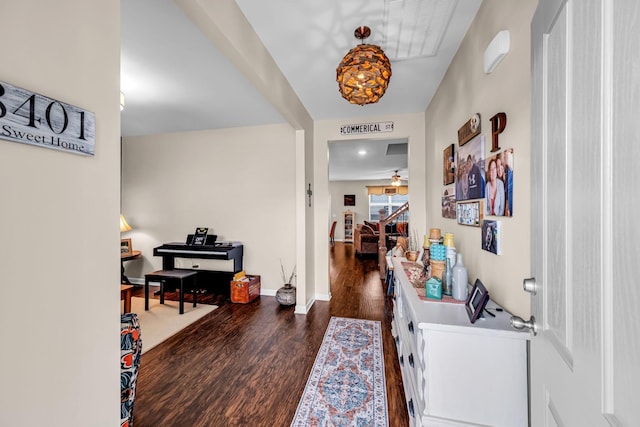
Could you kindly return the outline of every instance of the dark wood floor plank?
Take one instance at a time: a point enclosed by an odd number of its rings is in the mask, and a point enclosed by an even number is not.
[[[390,326],[392,305],[384,284],[380,281],[376,258],[356,258],[351,244],[337,242],[330,250],[330,277],[332,298],[330,302],[316,301],[307,315],[295,315],[293,307],[281,307],[273,297],[263,296],[249,304],[225,304],[151,350],[143,354],[135,401],[134,427],[192,426],[213,427],[236,426],[277,427],[290,425],[331,316],[377,320],[382,322],[385,371],[390,427],[409,425],[400,371]]]

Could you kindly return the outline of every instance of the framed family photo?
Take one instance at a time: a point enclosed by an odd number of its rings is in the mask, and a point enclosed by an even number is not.
[[[485,139],[484,135],[480,134],[458,149],[456,157],[456,167],[455,171],[456,181],[456,200],[460,201],[462,200],[479,199],[485,197],[485,178],[484,167],[485,159],[484,155],[485,151]]]
[[[501,216],[505,216],[509,217],[513,215],[513,148],[509,148],[486,159],[485,210],[485,215]]]
[[[121,239],[121,256],[126,255],[132,255],[133,253],[131,239],[129,238],[127,239]]]

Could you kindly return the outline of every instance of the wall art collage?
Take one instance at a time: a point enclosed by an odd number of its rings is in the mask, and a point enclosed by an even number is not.
[[[510,148],[499,151],[498,134],[492,134],[492,153],[485,157],[485,135],[481,133],[481,125],[480,114],[474,114],[458,131],[458,150],[453,143],[446,146],[443,151],[443,189],[441,198],[442,218],[457,219],[458,224],[478,227],[482,229],[481,245],[482,249],[497,255],[502,254],[501,241],[501,222],[495,219],[488,219],[484,217],[512,217],[514,210],[513,198],[514,190],[514,149]],[[506,113],[497,113],[502,116],[506,125]],[[498,133],[504,132],[504,126],[500,126]]]

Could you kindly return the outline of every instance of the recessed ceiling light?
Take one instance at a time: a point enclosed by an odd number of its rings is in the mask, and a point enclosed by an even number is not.
[[[359,150],[358,153],[360,155],[364,155],[366,154],[366,150]]]

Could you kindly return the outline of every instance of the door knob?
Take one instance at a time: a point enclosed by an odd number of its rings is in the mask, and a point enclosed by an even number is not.
[[[523,287],[524,291],[528,292],[534,295],[536,295],[537,291],[537,286],[535,278],[528,278],[523,280]]]
[[[520,317],[513,315],[510,320],[511,326],[517,329],[522,329],[526,328],[533,332],[534,337],[537,333],[537,325],[535,322],[535,317],[531,316],[530,320],[526,321]]]

